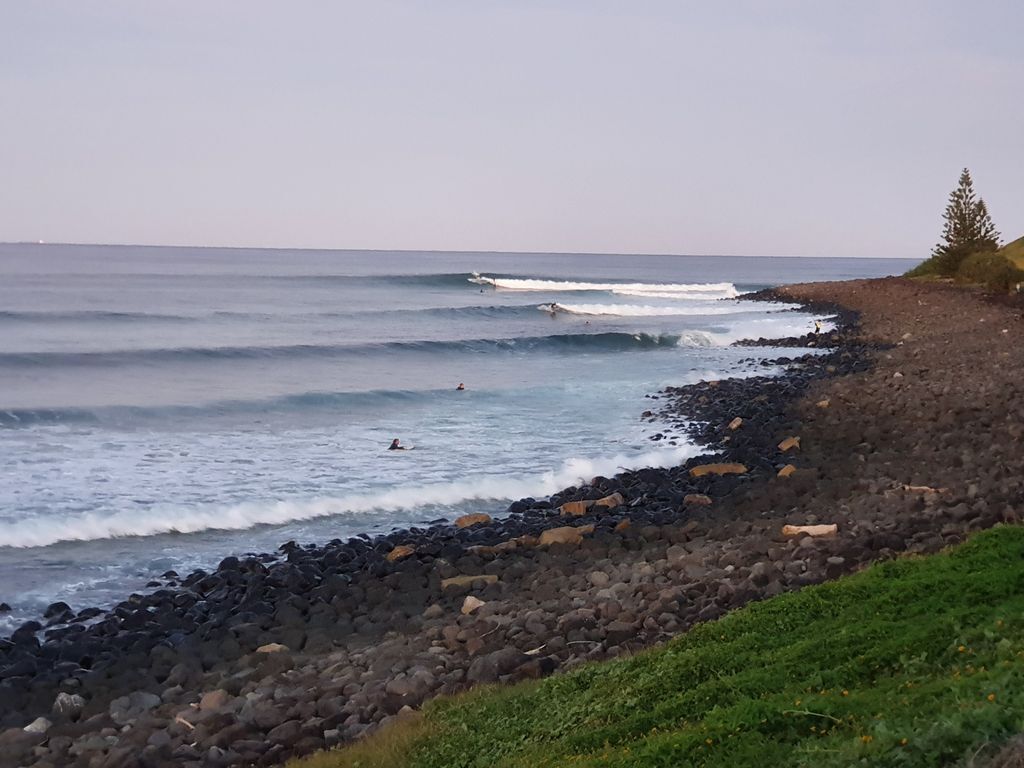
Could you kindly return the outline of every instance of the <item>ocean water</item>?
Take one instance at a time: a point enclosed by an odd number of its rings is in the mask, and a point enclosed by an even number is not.
[[[909,267],[901,260],[321,251],[25,245],[0,245],[0,599],[14,609],[0,616],[0,629],[9,628],[59,598],[76,607],[112,604],[165,571],[210,567],[229,554],[274,550],[284,541],[320,542],[479,511],[500,514],[514,498],[545,495],[586,478],[630,467],[670,465],[692,455],[692,445],[651,443],[653,428],[638,417],[652,402],[643,397],[667,385],[751,372],[742,362],[759,352],[728,346],[734,339],[802,333],[812,329],[814,317],[782,307],[736,300],[741,293],[790,282],[896,274]],[[386,446],[396,437],[415,450],[389,453]]]

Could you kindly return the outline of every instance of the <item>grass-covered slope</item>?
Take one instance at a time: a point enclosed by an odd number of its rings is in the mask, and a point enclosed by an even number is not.
[[[975,253],[968,256],[951,272],[945,260],[934,256],[921,263],[906,273],[907,277],[930,279],[942,278],[953,279],[959,282],[977,284],[996,291],[1013,290],[1018,283],[1024,282],[1024,237],[1005,245],[997,251]]]
[[[968,763],[1024,728],[1024,527],[1002,527],[979,535],[950,553],[883,563],[857,575],[752,605],[697,628],[657,650],[512,688],[483,690],[429,704],[423,717],[386,729],[348,751],[321,754],[302,764],[307,768],[390,765],[453,768],[468,766],[723,766],[929,766]]]
[[[1014,264],[1018,268],[1024,270],[1024,237],[1020,238],[1007,244],[1000,249],[999,253]]]

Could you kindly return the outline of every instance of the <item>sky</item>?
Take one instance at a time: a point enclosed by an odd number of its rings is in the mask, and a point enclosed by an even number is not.
[[[0,0],[0,241],[31,241],[332,248],[835,256],[925,257],[941,233],[941,212],[965,165],[1006,241],[1024,235],[1024,4],[1017,0],[734,0],[730,2],[559,0],[174,1]]]

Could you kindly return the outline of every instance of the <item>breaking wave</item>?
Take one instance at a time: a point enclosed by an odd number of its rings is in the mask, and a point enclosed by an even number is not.
[[[729,282],[680,284],[668,283],[615,283],[564,281],[558,280],[491,277],[474,272],[468,282],[500,289],[519,291],[571,292],[580,291],[599,291],[630,295],[673,298],[704,299],[734,298],[740,295],[734,284]]]
[[[0,543],[13,548],[42,547],[66,541],[84,541],[125,537],[141,537],[165,534],[186,534],[212,530],[245,530],[258,526],[282,524],[340,515],[428,508],[452,508],[467,502],[485,500],[512,500],[520,498],[546,496],[599,475],[610,476],[627,469],[676,466],[697,453],[698,449],[690,444],[669,449],[655,450],[633,455],[620,454],[597,459],[575,458],[567,460],[557,469],[533,475],[507,476],[489,476],[360,494],[299,500],[242,503],[233,505],[187,508],[159,505],[146,510],[119,511],[110,514],[90,513],[45,519],[34,518],[0,524]]]

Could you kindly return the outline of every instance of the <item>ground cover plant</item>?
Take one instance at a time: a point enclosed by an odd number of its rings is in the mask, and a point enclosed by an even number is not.
[[[445,768],[480,766],[796,766],[895,766],[978,765],[1024,728],[1024,528],[1004,526],[979,534],[949,553],[884,562],[856,575],[754,604],[699,627],[657,649],[630,658],[590,665],[546,680],[505,688],[480,689],[463,696],[435,701],[421,715],[382,731],[350,749],[324,753],[294,764],[307,768],[362,767],[391,765]]]

